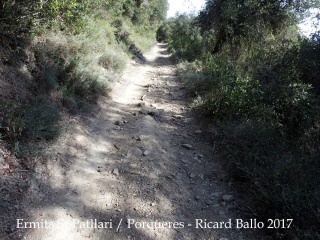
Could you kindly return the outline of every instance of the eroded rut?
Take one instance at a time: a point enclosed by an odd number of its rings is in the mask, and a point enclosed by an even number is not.
[[[175,75],[175,67],[172,63],[164,45],[158,44],[146,56],[147,64],[129,64],[122,81],[115,84],[110,98],[101,99],[96,110],[87,115],[70,119],[68,130],[52,147],[46,163],[38,167],[36,176],[33,180],[26,200],[24,204],[26,214],[21,224],[28,222],[40,222],[44,228],[32,229],[20,229],[15,234],[15,238],[28,239],[211,239],[248,239],[243,231],[235,228],[228,229],[223,224],[210,229],[201,227],[214,227],[208,222],[225,222],[236,219],[232,209],[237,207],[236,195],[232,190],[230,181],[224,174],[217,162],[213,147],[202,140],[203,129],[194,117],[192,112],[186,101],[186,91]]]

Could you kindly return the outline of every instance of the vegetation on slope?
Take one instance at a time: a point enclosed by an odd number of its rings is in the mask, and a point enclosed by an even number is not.
[[[316,33],[310,40],[298,34],[297,21],[309,7],[319,6],[317,1],[241,1],[207,0],[205,9],[196,17],[182,15],[167,21],[157,31],[157,40],[168,42],[173,53],[182,60],[179,71],[181,79],[185,81],[194,97],[195,102],[205,115],[210,117],[219,129],[218,141],[220,145],[220,153],[234,177],[245,185],[254,201],[260,219],[294,219],[294,229],[280,229],[276,237],[292,239],[293,235],[301,239],[318,239],[320,220],[320,185],[320,144],[319,92],[320,84],[320,34]]]
[[[60,119],[65,114],[74,114],[81,110],[89,109],[91,104],[95,102],[99,96],[106,95],[109,88],[113,81],[118,78],[127,61],[131,57],[142,57],[136,53],[145,50],[155,43],[155,32],[158,25],[165,19],[167,8],[167,0],[150,0],[146,1],[130,0],[71,0],[59,1],[55,0],[43,1],[34,0],[30,1],[22,1],[2,0],[0,4],[0,70],[1,90],[0,95],[1,139],[8,143],[13,153],[17,156],[22,154],[25,143],[50,140],[57,136],[61,130]]]

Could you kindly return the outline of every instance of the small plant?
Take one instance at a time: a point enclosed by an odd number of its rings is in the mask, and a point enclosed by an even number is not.
[[[58,108],[51,103],[44,101],[37,102],[36,101],[24,109],[21,115],[21,119],[20,119],[23,129],[23,136],[26,138],[40,140],[38,139],[46,140],[50,140],[57,136],[59,132],[59,126],[60,114]]]
[[[99,59],[99,64],[103,67],[109,70],[119,73],[123,71],[126,64],[126,56],[120,52],[106,51]]]

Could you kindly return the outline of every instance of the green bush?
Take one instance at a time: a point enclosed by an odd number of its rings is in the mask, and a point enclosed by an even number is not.
[[[99,59],[99,64],[103,67],[109,70],[112,70],[116,72],[121,72],[123,71],[126,64],[126,56],[118,52],[107,51],[107,52],[102,55]]]
[[[62,127],[59,123],[61,112],[75,114],[82,110],[89,110],[99,97],[107,94],[111,83],[120,76],[131,53],[143,59],[141,50],[145,51],[155,44],[155,29],[166,18],[167,0],[136,1],[132,0],[75,0],[21,1],[5,0],[0,3],[0,74],[5,95],[0,101],[0,119],[7,119],[1,122],[0,131],[1,138],[14,148],[26,149],[39,141],[41,146],[46,146],[45,141],[55,138],[59,133]]]
[[[179,78],[182,79],[183,83],[187,86],[187,88],[191,94],[192,95],[198,96],[203,94],[207,91],[209,83],[206,76],[204,75],[202,71],[203,67],[202,68],[202,63],[203,62],[195,60],[197,61],[191,62],[183,61],[177,65],[177,73]]]
[[[259,213],[259,217],[262,221],[272,217],[294,219],[294,224],[293,228],[301,230],[301,238],[308,239],[307,235],[316,236],[318,230],[315,224],[319,218],[318,204],[320,200],[320,193],[318,185],[320,168],[319,161],[319,147],[312,143],[310,148],[301,150],[301,146],[305,146],[307,142],[320,138],[319,132],[313,132],[313,139],[304,135],[303,140],[299,143],[294,144],[276,129],[255,124],[234,122],[225,122],[221,127],[221,134],[224,136],[221,145],[221,151],[223,158],[227,160],[229,168],[235,178],[245,184],[250,185],[249,190],[250,195],[254,201],[255,207]],[[292,229],[282,231],[289,239],[293,232]]]
[[[85,105],[84,102],[90,102],[94,101],[101,95],[105,95],[109,88],[109,80],[117,77],[123,70],[126,64],[127,56],[119,46],[113,45],[107,45],[106,41],[112,44],[116,44],[116,40],[113,32],[115,29],[103,19],[95,19],[88,18],[87,24],[82,33],[77,35],[64,35],[62,31],[50,32],[47,39],[43,42],[34,42],[35,59],[39,69],[38,83],[39,87],[37,90],[46,95],[49,91],[57,92],[56,96],[60,96],[60,98],[65,105],[70,107],[73,111],[81,106]]]
[[[59,132],[60,126],[59,127],[60,114],[58,108],[51,103],[42,100],[39,102],[35,102],[30,105],[25,107],[21,115],[21,119],[20,119],[22,126],[22,131],[23,137],[28,137],[29,140],[32,139],[40,140],[38,139],[46,140],[50,140],[57,136]]]
[[[156,40],[159,42],[168,42],[169,38],[169,37],[172,33],[172,30],[170,24],[168,24],[167,22],[163,24],[158,28],[156,35]]]
[[[167,40],[169,45],[169,49],[178,56],[178,57],[188,61],[192,61],[196,59],[200,56],[203,51],[203,38],[200,32],[200,28],[196,25],[193,17],[186,15],[182,15],[174,19],[172,19],[165,23],[158,29],[157,33],[157,37],[160,41]]]
[[[1,127],[7,128],[8,132],[2,137],[10,143],[15,144],[21,141],[28,142],[42,140],[51,140],[56,137],[59,133],[60,129],[60,114],[58,106],[53,102],[48,101],[45,96],[38,96],[28,102],[20,103],[20,106],[11,100],[2,100],[0,105],[2,113],[5,117],[1,124]]]
[[[218,143],[221,155],[226,162],[231,174],[239,181],[244,181],[246,188],[251,189],[250,196],[255,204],[255,208],[262,221],[268,218],[295,218],[294,228],[287,231],[279,231],[279,237],[289,239],[295,235],[302,239],[318,239],[309,236],[320,236],[317,226],[319,222],[319,208],[320,196],[318,184],[320,167],[319,163],[320,151],[318,142],[320,137],[319,126],[320,113],[319,108],[319,83],[317,74],[320,68],[319,45],[319,38],[307,39],[295,36],[288,39],[288,32],[281,35],[267,37],[263,40],[251,43],[249,48],[238,45],[230,39],[226,39],[214,54],[201,51],[199,49],[208,49],[217,40],[213,33],[207,31],[202,33],[202,41],[198,50],[193,57],[183,54],[177,55],[184,60],[196,60],[192,62],[184,62],[179,65],[178,74],[195,97],[195,101],[204,114],[211,116],[212,120],[220,130]],[[183,45],[187,42],[184,34],[181,38],[171,33],[169,37],[170,46],[175,46],[175,53],[182,53],[192,44],[189,37],[189,46]],[[245,38],[237,39],[243,43],[251,40]]]

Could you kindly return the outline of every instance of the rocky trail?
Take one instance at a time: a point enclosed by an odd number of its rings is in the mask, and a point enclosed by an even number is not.
[[[90,113],[69,119],[68,129],[50,149],[48,155],[37,168],[30,182],[31,184],[21,207],[21,228],[1,235],[1,239],[170,239],[209,239],[214,240],[250,239],[244,229],[236,229],[233,224],[230,229],[223,225],[213,228],[203,228],[213,226],[205,222],[227,222],[240,217],[235,214],[240,202],[231,181],[223,171],[216,155],[212,144],[204,140],[205,129],[201,127],[187,101],[186,90],[175,74],[175,66],[172,62],[164,45],[159,44],[144,56],[147,60],[145,64],[130,63],[123,76],[123,80],[114,84],[110,97],[99,100],[98,107]],[[40,224],[38,228],[28,228],[32,222]]]

